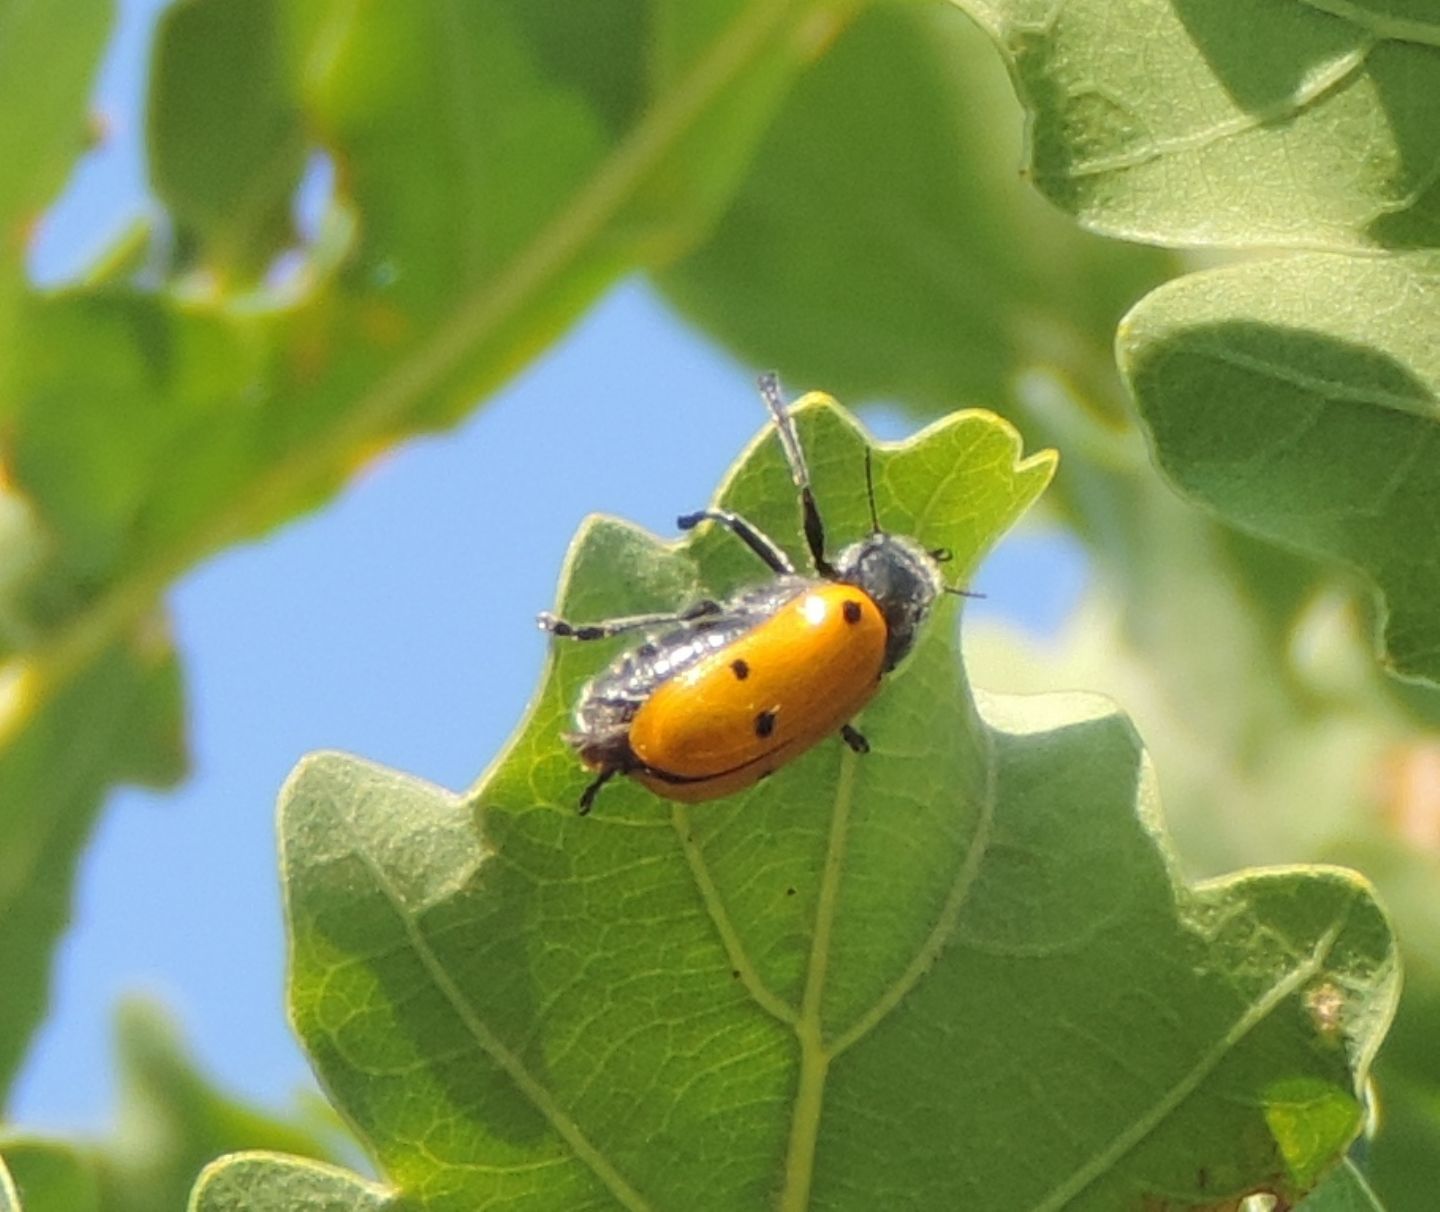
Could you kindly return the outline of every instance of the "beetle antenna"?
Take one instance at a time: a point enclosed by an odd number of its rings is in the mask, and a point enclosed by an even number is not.
[[[778,377],[773,371],[759,375],[758,384],[761,395],[772,417],[791,472],[792,480],[800,495],[804,534],[816,571],[825,577],[834,578],[835,570],[824,554],[825,540],[823,525],[811,488],[808,468],[793,420],[781,394]]]
[[[810,486],[808,467],[791,417],[782,396],[778,376],[775,372],[765,372],[758,377],[758,387],[775,424],[791,473],[796,488],[803,491]]]
[[[881,534],[881,528],[879,523],[873,479],[872,458],[872,448],[867,444],[865,450],[865,473],[869,511],[872,524],[872,534]]]

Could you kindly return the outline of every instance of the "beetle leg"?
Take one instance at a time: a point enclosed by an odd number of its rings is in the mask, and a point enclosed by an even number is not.
[[[869,752],[870,748],[868,740],[856,729],[847,723],[842,726],[840,731],[842,738],[852,751],[858,754],[864,754]]]
[[[663,612],[628,616],[592,624],[577,624],[561,619],[546,610],[537,616],[537,623],[540,628],[558,637],[587,641],[602,639],[629,632],[678,623],[693,621],[719,613],[723,608],[721,604],[711,599],[702,599],[680,612]]]
[[[603,786],[619,772],[619,767],[611,767],[603,768],[597,776],[583,791],[578,804],[578,814],[582,816],[588,815],[592,808],[596,797]]]
[[[777,575],[793,575],[795,570],[787,555],[773,541],[740,515],[728,510],[708,509],[681,516],[677,519],[677,527],[687,532],[705,520],[712,521],[727,528],[744,543]]]

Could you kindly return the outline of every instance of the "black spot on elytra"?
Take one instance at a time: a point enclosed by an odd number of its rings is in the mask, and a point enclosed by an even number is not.
[[[855,600],[846,600],[843,604],[842,611],[845,621],[849,624],[856,624],[860,622],[862,615],[862,611],[860,603]]]
[[[761,711],[756,717],[754,726],[756,736],[760,738],[767,738],[773,733],[776,721],[776,714],[773,710]]]
[[[748,663],[742,659],[736,659],[732,661],[730,666],[737,680],[745,680],[749,675],[750,669]]]

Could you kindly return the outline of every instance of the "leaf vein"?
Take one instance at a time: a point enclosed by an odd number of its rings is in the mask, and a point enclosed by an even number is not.
[[[357,849],[357,854],[392,907],[414,951],[434,985],[483,1052],[501,1068],[571,1150],[575,1157],[589,1168],[622,1206],[634,1212],[650,1212],[651,1205],[619,1172],[560,1105],[553,1094],[535,1078],[521,1060],[486,1024],[464,993],[451,978],[399,894],[375,860],[364,849]]]
[[[849,1028],[834,1039],[828,1049],[831,1060],[843,1053],[875,1029],[906,997],[930,968],[953,935],[989,846],[997,799],[998,769],[991,733],[983,732],[986,758],[985,787],[975,834],[946,899],[927,937],[905,969],[891,986]]]
[[[1411,396],[1370,386],[1345,383],[1306,372],[1300,369],[1249,355],[1236,350],[1207,343],[1195,347],[1195,353],[1239,370],[1251,371],[1285,384],[1321,395],[1327,403],[1354,403],[1375,405],[1421,420],[1432,419],[1437,400],[1433,393],[1425,396]]]
[[[1351,906],[1347,905],[1332,926],[1320,938],[1310,952],[1293,969],[1279,977],[1249,1008],[1224,1035],[1217,1040],[1180,1079],[1126,1129],[1079,1167],[1034,1206],[1033,1212],[1058,1212],[1158,1128],[1201,1084],[1244,1037],[1264,1020],[1288,997],[1320,970],[1347,922]]]
[[[785,1024],[793,1026],[799,1016],[794,1008],[768,988],[750,959],[728,913],[721,895],[711,876],[702,851],[693,838],[693,829],[686,805],[676,803],[672,812],[672,821],[701,901],[713,924],[724,948],[730,965],[755,1003],[768,1014]]]
[[[1057,173],[1036,175],[1074,180],[1137,168],[1168,155],[1202,150],[1222,141],[1292,118],[1358,79],[1376,42],[1368,39],[1353,50],[1336,58],[1326,69],[1314,73],[1295,93],[1271,105],[1250,110],[1204,128],[1167,138],[1150,139],[1133,149],[1076,161]]]

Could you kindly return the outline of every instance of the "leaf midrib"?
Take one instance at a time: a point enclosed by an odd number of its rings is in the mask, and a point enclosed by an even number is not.
[[[1417,398],[1369,384],[1356,384],[1314,373],[1293,364],[1251,354],[1210,341],[1187,340],[1182,336],[1176,343],[1182,351],[1242,372],[1248,372],[1320,397],[1327,404],[1361,404],[1421,422],[1432,420],[1435,400],[1432,393],[1429,399]]]
[[[809,1206],[825,1086],[831,1062],[872,1032],[905,999],[922,978],[953,933],[987,851],[997,798],[998,770],[991,733],[983,729],[985,784],[977,825],[945,901],[928,935],[904,970],[848,1028],[827,1041],[822,1020],[823,995],[848,835],[858,758],[848,750],[842,755],[841,779],[836,796],[806,980],[799,1016],[793,1024],[800,1047],[800,1072],[779,1208],[781,1212],[800,1212]]]
[[[825,1046],[822,1017],[823,993],[829,962],[831,937],[837,910],[839,888],[854,793],[857,757],[848,747],[843,751],[811,941],[811,948],[799,1016],[794,1027],[800,1050],[800,1068],[784,1170],[784,1181],[778,1206],[781,1212],[801,1212],[809,1202],[829,1058]]]

